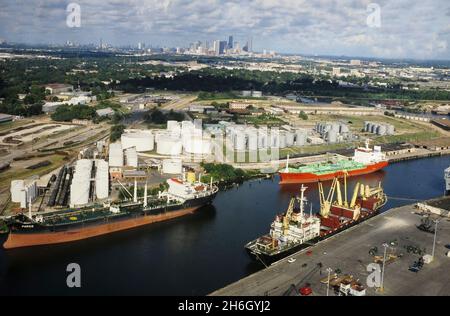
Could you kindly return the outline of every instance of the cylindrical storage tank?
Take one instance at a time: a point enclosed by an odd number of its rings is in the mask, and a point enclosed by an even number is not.
[[[180,155],[182,151],[182,143],[180,139],[172,137],[168,135],[160,135],[158,139],[157,146],[157,153],[161,155]]]
[[[326,137],[328,142],[331,143],[336,143],[338,138],[338,134],[335,130],[331,129],[331,130],[327,132],[327,137]]]
[[[152,151],[154,148],[154,136],[151,131],[135,131],[122,134],[121,139],[122,149],[124,150],[135,146],[137,152],[141,152]]]
[[[211,152],[211,139],[209,138],[204,138],[197,136],[193,136],[191,137],[186,139],[186,141],[184,145],[184,149],[187,153],[192,154],[197,154],[201,155],[210,154]],[[244,144],[244,149],[245,147],[245,142]]]
[[[181,174],[182,172],[182,163],[181,159],[164,159],[162,163],[162,172],[165,174]]]
[[[385,125],[379,125],[377,128],[377,134],[382,136],[385,135],[386,135],[387,129]]]
[[[307,136],[307,132],[303,130],[297,130],[296,133],[296,145],[299,146],[304,146],[306,144]]]
[[[279,148],[284,148],[288,147],[286,145],[286,133],[282,132],[281,132],[279,136]]]
[[[258,136],[256,132],[252,132],[248,133],[248,150],[250,151],[254,151],[258,150]]]
[[[246,147],[246,137],[245,133],[241,131],[237,131],[235,135],[234,144],[235,150],[240,151],[245,151]]]
[[[293,146],[294,144],[294,134],[291,132],[286,132],[286,146],[289,147]]]
[[[373,124],[374,123],[368,122],[367,128],[366,131],[367,133],[371,133],[372,128]]]
[[[25,184],[24,180],[14,180],[12,181],[11,182],[11,186],[10,190],[11,194],[11,201],[17,203],[21,202],[23,193],[22,192],[24,189]]]
[[[368,129],[370,122],[366,121],[365,120],[364,125],[363,131],[366,132],[368,131]]]
[[[96,187],[96,195],[98,199],[104,199],[108,198],[109,194],[109,166],[107,162],[103,160],[97,160],[96,163],[96,178],[95,183]]]
[[[376,134],[377,128],[378,128],[378,124],[373,124],[371,127],[371,131],[370,132],[374,134]]]
[[[332,130],[337,133],[339,133],[340,129],[340,124],[338,123],[332,123],[331,126],[331,130]]]
[[[137,168],[138,166],[138,158],[136,149],[133,147],[125,150],[126,165],[132,167]]]
[[[395,133],[395,127],[393,125],[389,124],[388,126],[387,124],[387,135],[394,135]]]
[[[87,204],[89,202],[90,184],[91,175],[92,169],[92,160],[84,159],[77,161],[70,189],[70,206],[79,206]]]
[[[279,148],[280,146],[280,135],[279,131],[274,131],[273,129],[270,134],[270,147],[275,148]]]
[[[124,164],[123,152],[121,142],[116,142],[118,143],[114,143],[110,144],[109,149],[109,165],[112,167],[122,167]]]
[[[268,133],[267,129],[258,129],[258,148],[260,149],[264,149],[268,147]]]

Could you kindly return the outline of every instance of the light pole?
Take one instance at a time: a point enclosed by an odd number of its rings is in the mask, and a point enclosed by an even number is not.
[[[388,244],[384,243],[383,245],[384,249],[383,262],[381,278],[381,281],[380,292],[383,292],[384,290],[384,277],[385,267],[386,259],[387,249],[389,246]]]
[[[327,271],[328,272],[327,287],[326,296],[329,296],[329,290],[330,282],[330,278],[332,270],[331,268],[327,268],[326,272]]]
[[[435,224],[435,228],[433,244],[432,253],[432,259],[434,260],[435,251],[435,247],[437,235],[437,229],[439,221],[437,218],[435,221],[434,219]]]

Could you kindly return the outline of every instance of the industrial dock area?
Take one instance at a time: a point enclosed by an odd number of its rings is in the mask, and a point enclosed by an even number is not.
[[[349,280],[361,284],[364,289],[364,295],[417,296],[450,295],[450,259],[449,255],[450,227],[450,197],[428,201],[427,205],[444,210],[440,215],[430,213],[415,205],[408,205],[389,210],[369,220],[280,261],[256,273],[211,293],[212,296],[268,296],[299,295],[299,290],[306,286],[310,288],[312,295],[327,296],[327,285],[330,284],[328,295],[344,295],[340,284]],[[366,283],[372,272],[367,270],[370,263],[382,263],[385,249],[386,249],[383,291],[378,287],[369,287]],[[438,220],[433,261],[424,264],[414,271],[421,256],[432,255],[434,236],[432,232],[418,229],[423,219],[428,217],[432,224],[430,229],[434,230],[436,220]]]

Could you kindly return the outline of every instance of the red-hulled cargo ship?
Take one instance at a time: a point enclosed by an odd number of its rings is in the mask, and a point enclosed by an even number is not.
[[[289,168],[289,158],[285,168],[279,171],[280,177],[280,184],[299,183],[309,183],[321,181],[332,180],[333,178],[341,176],[345,173],[348,177],[362,175],[372,173],[382,169],[389,165],[385,156],[381,151],[381,146],[374,146],[374,148],[369,148],[369,144],[366,141],[366,146],[355,149],[353,158],[337,157],[332,161],[328,161],[323,163],[319,163],[304,165],[297,168]]]

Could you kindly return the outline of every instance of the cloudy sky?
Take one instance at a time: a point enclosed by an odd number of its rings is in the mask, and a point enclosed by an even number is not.
[[[228,0],[82,0],[68,1],[46,0],[0,0],[0,38],[15,42],[38,43],[63,43],[68,40],[80,43],[99,43],[100,39],[113,45],[134,44],[145,42],[147,46],[187,46],[190,42],[223,39],[232,34],[239,42],[244,42],[249,36],[253,37],[254,51],[266,49],[286,53],[383,57],[390,58],[450,59],[450,1],[446,0]],[[67,27],[67,5],[72,2],[79,4],[81,9],[81,27]]]

